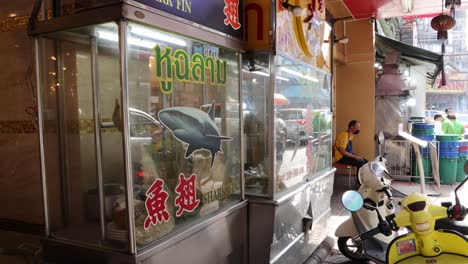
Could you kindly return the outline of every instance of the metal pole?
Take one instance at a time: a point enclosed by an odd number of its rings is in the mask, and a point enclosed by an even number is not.
[[[275,54],[270,52],[269,55],[269,69],[270,73],[268,90],[266,92],[266,98],[267,98],[265,107],[266,115],[266,125],[268,133],[266,148],[266,159],[270,161],[269,164],[270,179],[268,181],[268,197],[273,199],[275,191],[275,187],[279,180],[276,176],[276,156],[275,135],[276,131],[275,126],[275,109],[274,100],[275,86],[276,88],[275,81],[276,71]]]
[[[134,239],[134,218],[133,195],[132,169],[131,154],[130,131],[129,101],[128,90],[128,72],[127,49],[127,24],[125,20],[119,20],[119,42],[121,82],[122,99],[123,135],[124,146],[123,146],[126,176],[125,186],[126,190],[126,203],[128,215],[128,221],[129,249],[131,254],[136,254],[136,247]]]
[[[62,49],[60,45],[62,41],[56,41],[55,43],[57,73],[57,94],[56,98],[57,106],[57,118],[58,123],[57,130],[59,137],[59,158],[60,174],[61,194],[61,198],[62,220],[64,225],[68,226],[70,215],[70,200],[68,165],[68,161],[67,144],[65,135],[66,131],[65,112],[64,102],[65,98],[65,89],[63,71],[63,64]]]
[[[241,195],[241,199],[244,200],[245,198],[245,189],[244,160],[244,154],[243,156],[245,145],[243,144],[244,140],[244,128],[243,130],[244,124],[243,108],[242,85],[243,76],[242,65],[242,56],[238,54],[238,63],[239,79],[238,83],[239,91],[238,89],[239,107],[239,121],[240,119],[239,126],[240,124],[239,131],[239,146],[240,172]]]
[[[99,90],[98,67],[97,57],[98,55],[98,48],[97,41],[96,37],[92,37],[90,41],[91,41],[91,64],[93,99],[93,111],[94,126],[95,134],[94,132],[95,139],[96,172],[97,174],[98,191],[100,215],[101,235],[101,239],[106,240],[105,218],[104,187],[103,177],[102,170],[102,145],[101,140],[102,138],[100,126],[100,122],[101,118],[100,113]]]
[[[37,85],[36,89],[37,99],[37,105],[39,136],[40,165],[41,176],[42,190],[43,203],[44,223],[44,234],[47,238],[50,234],[49,216],[46,175],[45,155],[44,144],[43,108],[42,99],[42,80],[41,76],[42,72],[42,67],[40,58],[43,57],[43,54],[39,52],[39,38],[34,38],[35,53],[36,59],[36,73]]]

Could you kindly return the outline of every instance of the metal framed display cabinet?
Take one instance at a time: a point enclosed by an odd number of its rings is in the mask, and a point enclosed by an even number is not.
[[[301,18],[295,17],[292,12],[282,6],[283,1],[259,1],[247,0],[245,4],[245,14],[248,22],[246,34],[248,52],[243,55],[243,73],[242,92],[244,112],[244,121],[245,191],[249,201],[249,263],[303,263],[325,238],[328,233],[327,222],[330,216],[330,202],[333,189],[334,170],[331,166],[332,138],[331,127],[332,120],[331,109],[331,77],[323,57],[320,36],[326,35],[325,22],[320,20],[319,10],[314,11],[314,21],[310,26]],[[288,1],[302,8],[299,4],[306,1]],[[317,32],[322,34],[311,35]]]
[[[108,1],[98,6],[98,1],[78,1],[54,18],[30,24],[29,33],[35,37],[41,158],[46,232],[43,242],[45,261],[58,263],[247,263],[247,202],[243,198],[243,161],[241,153],[242,132],[241,61],[242,41],[238,40],[243,30],[237,22],[242,20],[242,0],[237,10],[225,9],[225,1],[212,1],[207,12],[205,1],[185,1],[187,5],[168,6],[161,1]],[[196,19],[207,16],[213,17],[207,25]]]

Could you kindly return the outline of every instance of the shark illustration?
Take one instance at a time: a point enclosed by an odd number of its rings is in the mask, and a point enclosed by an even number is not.
[[[229,137],[221,136],[214,120],[215,114],[215,106],[213,101],[209,110],[207,113],[199,109],[188,107],[174,107],[162,110],[158,114],[160,122],[173,133],[173,136],[182,142],[188,144],[185,154],[185,159],[191,156],[193,152],[204,149],[209,151],[211,154],[211,168],[218,152],[223,153],[221,146],[221,141],[233,140]]]

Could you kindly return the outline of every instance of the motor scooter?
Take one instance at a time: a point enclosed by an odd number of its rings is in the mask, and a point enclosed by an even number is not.
[[[468,263],[468,239],[462,234],[455,230],[449,229],[445,229],[435,230],[435,220],[447,218],[462,221],[468,213],[468,209],[461,205],[458,195],[458,190],[468,181],[467,177],[455,190],[455,204],[448,207],[433,204],[427,196],[419,193],[410,194],[401,201],[402,210],[397,215],[393,214],[387,215],[384,219],[377,209],[375,210],[379,221],[377,227],[361,233],[353,238],[354,243],[358,244],[362,243],[366,249],[365,252],[367,256],[378,263],[383,263],[416,264],[421,263],[425,264],[432,263]],[[368,241],[376,241],[370,239],[378,234],[383,234],[387,236],[393,235],[400,227],[408,227],[411,232],[394,238],[388,245],[385,251],[384,257],[375,258],[375,255],[367,254],[370,252],[373,245],[364,245]],[[354,214],[366,206],[363,198],[361,194],[355,191],[348,191],[343,194],[342,200],[344,207]],[[468,173],[468,161],[465,165],[465,173]]]
[[[390,190],[390,185],[392,179],[386,168],[386,160],[382,154],[381,147],[384,141],[384,137],[381,131],[378,136],[379,150],[379,154],[374,160],[363,165],[359,171],[358,179],[361,185],[358,190],[359,194],[363,197],[365,205],[363,209],[355,213],[338,227],[334,235],[338,237],[338,248],[342,254],[352,260],[359,261],[368,259],[364,252],[364,246],[360,243],[354,244],[353,237],[359,235],[362,231],[366,231],[374,228],[378,225],[379,221],[374,211],[377,210],[380,215],[385,216],[393,214],[395,210],[392,193]],[[380,253],[385,251],[384,249],[393,238],[382,235],[377,235],[371,239],[376,241],[372,243],[380,246]]]

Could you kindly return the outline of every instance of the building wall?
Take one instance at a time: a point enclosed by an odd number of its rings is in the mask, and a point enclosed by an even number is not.
[[[343,21],[343,36],[349,37],[349,42],[345,44],[336,43],[337,48],[343,49],[344,58],[344,62],[337,62],[335,70],[335,96],[336,100],[335,104],[336,130],[337,133],[347,129],[348,122],[353,119],[360,121],[361,125],[361,131],[360,135],[356,136],[353,142],[354,152],[368,159],[373,159],[374,154],[375,100],[375,81],[374,58],[374,33],[373,24],[366,19],[362,20],[348,21]]]
[[[0,72],[0,184],[0,199],[2,203],[0,213],[0,228],[3,220],[16,220],[38,224],[43,224],[43,216],[38,141],[37,129],[33,120],[33,116],[27,113],[34,104],[35,85],[36,81],[34,64],[33,40],[26,35],[26,22],[35,1],[19,0],[21,1],[4,1],[0,10],[0,52],[3,66]]]

